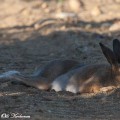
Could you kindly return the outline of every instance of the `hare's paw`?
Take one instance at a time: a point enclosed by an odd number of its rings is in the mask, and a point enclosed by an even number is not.
[[[114,86],[109,86],[107,87],[102,87],[100,90],[100,92],[110,92],[116,89],[115,88]]]
[[[51,89],[56,91],[57,92],[62,91],[62,88],[60,84],[55,81],[55,82],[52,83]]]
[[[77,93],[78,91],[76,86],[74,85],[69,85],[65,88],[67,89],[65,90],[73,93]]]

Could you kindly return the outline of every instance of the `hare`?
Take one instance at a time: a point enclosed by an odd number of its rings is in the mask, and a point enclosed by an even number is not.
[[[98,64],[84,65],[82,66],[77,62],[66,60],[68,61],[57,61],[52,63],[48,65],[42,69],[36,74],[34,74],[30,76],[25,76],[19,73],[20,72],[12,71],[14,72],[9,74],[10,78],[20,81],[25,84],[39,89],[44,90],[52,89],[56,91],[68,91],[74,93],[96,93],[100,91],[109,91],[120,86],[120,64],[119,66],[120,60],[120,44],[119,40],[115,39],[114,41],[113,39],[113,51],[101,43],[99,43],[100,46],[104,55],[106,58],[109,64]],[[3,78],[4,74],[1,78]]]
[[[100,42],[100,46],[104,55],[109,63],[110,64],[98,64],[88,65],[75,69],[77,70],[72,70],[65,74],[60,76],[61,77],[56,78],[51,85],[51,89],[53,89],[56,91],[68,91],[74,93],[96,93],[102,91],[102,92],[106,92],[111,90],[120,86],[120,64],[119,66],[120,60],[120,44],[119,40],[115,39],[114,41],[113,39],[113,51],[111,50],[107,47],[101,43]]]
[[[26,76],[22,74],[18,71],[13,70],[11,71],[6,72],[0,75],[1,82],[5,82],[8,81],[9,77],[12,80],[13,79],[18,81],[11,81],[15,84],[25,84],[25,85],[34,87],[39,89],[48,90],[50,87],[50,85],[54,79],[61,75],[66,73],[67,72],[72,69],[76,69],[74,68],[82,66],[82,64],[79,65],[79,62],[74,60],[55,60],[49,63],[45,66],[44,67],[39,69],[32,74],[33,75],[27,76]]]

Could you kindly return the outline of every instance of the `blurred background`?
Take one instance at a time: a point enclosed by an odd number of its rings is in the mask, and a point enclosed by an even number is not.
[[[1,70],[5,71],[6,70],[14,68],[16,69],[20,69],[25,71],[32,70],[37,67],[51,60],[56,59],[75,59],[85,63],[96,62],[100,59],[104,59],[99,48],[99,42],[104,42],[111,46],[111,40],[115,38],[119,39],[120,35],[119,31],[120,29],[120,0],[0,0],[0,49],[1,53],[0,58],[0,62]]]
[[[71,19],[76,21],[79,20],[86,22],[94,22],[98,23],[103,22],[100,27],[110,27],[113,23],[117,22],[117,19],[119,19],[120,15],[119,8],[120,10],[120,0],[90,0],[92,1],[86,0],[0,0],[0,5],[1,3],[0,10],[1,10],[0,15],[1,20],[0,23],[0,28],[4,28],[16,26],[24,26],[31,25],[36,22],[42,19],[50,18],[63,19]],[[116,19],[116,21],[111,22],[115,19]],[[106,24],[103,23],[106,21]],[[89,23],[88,25],[88,26],[90,27]],[[114,29],[110,29],[108,30],[112,30]],[[110,22],[109,22],[110,20],[112,21]]]
[[[18,70],[24,73],[32,73],[35,69],[44,65],[48,63],[49,61],[57,59],[72,59],[80,61],[82,63],[96,63],[107,62],[103,55],[99,46],[99,42],[101,42],[108,46],[112,48],[112,40],[116,38],[120,39],[120,0],[0,0],[0,72],[4,72],[13,69]],[[66,120],[69,119],[91,119],[118,119],[120,118],[119,114],[120,108],[119,106],[120,94],[113,94],[116,96],[102,98],[98,97],[91,99],[81,99],[79,95],[69,96],[68,94],[62,95],[58,93],[52,92],[40,91],[30,87],[30,88],[24,87],[26,86],[13,85],[9,82],[4,84],[0,84],[0,113],[7,112],[16,112],[25,115],[29,115],[33,116],[38,115],[38,119],[45,119],[58,120],[62,118]]]

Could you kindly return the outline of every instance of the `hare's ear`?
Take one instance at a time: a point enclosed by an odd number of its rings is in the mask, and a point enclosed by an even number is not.
[[[113,51],[101,43],[99,43],[103,53],[108,61],[114,68],[117,67],[117,63],[118,63],[114,54]]]
[[[118,62],[119,64],[120,62],[120,41],[118,39],[114,39],[113,42],[113,50]]]

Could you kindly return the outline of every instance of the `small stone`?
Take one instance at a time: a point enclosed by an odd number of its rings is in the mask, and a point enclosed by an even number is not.
[[[35,30],[40,28],[40,25],[39,24],[35,24],[34,27]]]
[[[61,29],[61,30],[65,30],[66,28],[66,26],[62,26]]]
[[[117,22],[116,22],[110,26],[109,31],[116,31],[120,30],[120,21],[119,21]]]
[[[93,28],[92,27],[92,25],[90,24],[88,24],[84,27],[87,29]]]
[[[45,3],[44,2],[41,6],[43,9],[48,7],[49,6]]]
[[[69,0],[69,5],[70,9],[74,12],[76,12],[80,11],[80,7],[81,5],[79,0]]]
[[[91,15],[96,16],[100,15],[101,13],[100,8],[99,10],[99,6],[98,8],[97,6],[93,8],[91,12]]]
[[[25,9],[22,11],[22,15],[27,16],[29,16],[31,14],[31,10],[29,9]]]

